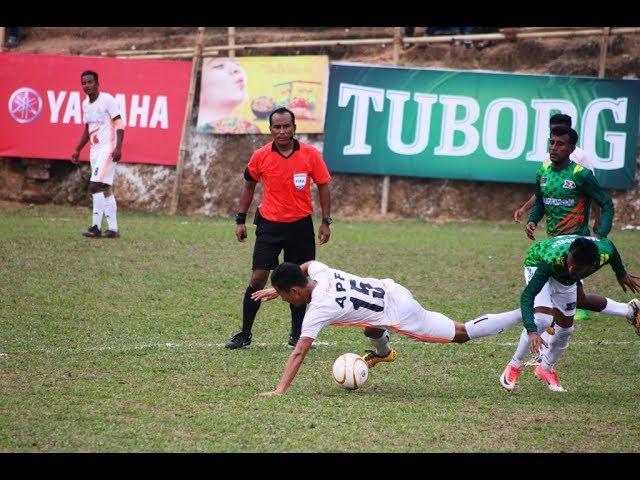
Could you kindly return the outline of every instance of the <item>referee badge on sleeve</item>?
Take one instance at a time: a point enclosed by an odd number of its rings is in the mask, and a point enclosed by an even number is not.
[[[304,188],[307,182],[307,174],[303,173],[294,173],[293,175],[294,185],[296,189],[300,190]]]

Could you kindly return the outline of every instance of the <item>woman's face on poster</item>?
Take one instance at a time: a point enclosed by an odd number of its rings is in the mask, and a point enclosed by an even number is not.
[[[202,93],[205,98],[203,103],[208,107],[213,108],[226,106],[231,109],[246,100],[248,95],[246,74],[241,65],[232,60],[226,59],[206,58],[203,63],[202,88]]]

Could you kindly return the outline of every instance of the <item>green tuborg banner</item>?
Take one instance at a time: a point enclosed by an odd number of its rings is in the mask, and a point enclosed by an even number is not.
[[[349,63],[331,63],[330,72],[323,154],[330,170],[336,172],[460,179],[504,182],[533,183],[540,164],[548,158],[549,117],[558,111],[570,115],[579,137],[578,145],[586,151],[594,162],[596,177],[604,188],[633,188],[639,127],[640,81],[557,76],[373,66]]]

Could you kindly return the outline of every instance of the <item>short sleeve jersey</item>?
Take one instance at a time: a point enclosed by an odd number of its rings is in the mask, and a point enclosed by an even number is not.
[[[303,320],[301,335],[307,337],[315,339],[322,328],[329,325],[364,326],[380,327],[396,325],[395,310],[390,303],[389,294],[396,284],[390,279],[363,278],[340,270],[333,269],[318,261],[311,261],[308,271],[308,275],[311,280],[315,280],[317,284],[312,293],[312,297]]]
[[[289,157],[282,156],[273,142],[262,147],[254,152],[248,164],[247,171],[254,181],[263,183],[264,193],[259,209],[262,217],[271,221],[289,223],[310,215],[313,211],[310,185],[312,181],[319,185],[328,183],[331,177],[322,156],[313,146],[294,140],[294,150]]]
[[[82,103],[83,115],[83,120],[88,126],[91,148],[114,147],[116,138],[115,135],[115,127],[113,123],[113,119],[121,114],[118,105],[113,96],[104,92],[100,92],[97,99],[93,102],[90,102],[88,97],[84,99]]]
[[[592,198],[585,192],[596,188],[602,191],[592,173],[584,167],[572,161],[562,169],[557,171],[552,168],[552,162],[547,160],[537,172],[536,181],[542,196],[545,211],[548,235],[553,236],[570,234],[589,235],[588,216]]]

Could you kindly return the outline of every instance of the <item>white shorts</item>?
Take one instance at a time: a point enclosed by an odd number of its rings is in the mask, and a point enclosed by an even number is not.
[[[534,307],[543,306],[551,308],[556,308],[562,312],[564,316],[571,316],[575,315],[577,302],[577,283],[570,286],[564,285],[550,277],[543,288],[535,298],[534,303]],[[524,267],[524,274],[526,283],[528,284],[538,267]]]
[[[90,181],[112,185],[115,175],[117,163],[112,161],[112,149],[110,146],[104,147],[100,147],[92,146],[90,150],[91,176]]]
[[[398,323],[392,327],[397,333],[425,342],[436,343],[450,343],[455,335],[455,325],[453,321],[441,313],[425,310],[413,297],[410,291],[401,285],[396,284],[391,296],[397,316]]]

